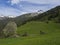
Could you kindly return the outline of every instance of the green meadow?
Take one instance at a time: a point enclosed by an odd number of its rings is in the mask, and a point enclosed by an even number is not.
[[[60,24],[59,23],[55,23],[51,22],[47,23],[38,21],[30,21],[32,22],[27,22],[27,23],[19,27],[18,27],[17,31],[19,35],[20,33],[20,37],[16,38],[6,38],[0,39],[0,45],[60,45]],[[21,36],[21,35],[25,33],[26,31],[28,35],[29,36],[23,36],[25,37]],[[40,34],[40,31],[44,32],[46,34]]]

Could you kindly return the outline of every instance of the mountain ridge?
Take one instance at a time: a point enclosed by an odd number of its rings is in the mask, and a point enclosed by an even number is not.
[[[13,21],[16,22],[17,26],[20,26],[25,24],[30,21],[45,21],[45,22],[49,21],[47,22],[51,21],[60,23],[60,6],[55,6],[57,7],[53,8],[52,9],[42,13],[38,12],[40,13],[36,12],[38,13],[34,12],[36,13],[32,13],[24,14],[14,18],[6,18],[2,20],[0,20],[0,24],[2,24],[0,27],[5,27],[2,25],[6,25],[9,21]],[[33,15],[33,16],[32,17],[32,15]]]

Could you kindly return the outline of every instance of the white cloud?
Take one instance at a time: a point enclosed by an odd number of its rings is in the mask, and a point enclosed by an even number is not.
[[[19,0],[22,1],[26,1],[31,3],[40,4],[51,4],[49,5],[41,7],[43,6],[33,6],[35,5],[31,6],[30,5],[28,6],[25,5],[24,7],[23,5],[21,6],[23,10],[27,11],[28,12],[34,12],[40,9],[45,11],[50,9],[58,5],[60,5],[60,0]]]
[[[30,12],[24,12],[24,11],[20,13],[20,15],[25,14]]]
[[[24,12],[26,11],[28,13],[37,12],[39,10],[47,11],[49,8],[49,6],[38,6],[26,5],[22,5],[21,7]]]
[[[19,10],[9,7],[0,7],[0,16],[3,16],[1,15],[6,16],[16,16],[20,15],[21,10],[20,12]]]
[[[60,0],[9,0],[9,3],[10,1],[12,5],[15,4],[21,3],[19,2],[21,1],[27,1],[32,3],[41,4],[60,4]]]
[[[17,9],[10,7],[8,7],[0,6],[0,15],[1,17],[5,16],[14,17],[24,14],[29,13],[28,11],[21,11]]]
[[[21,14],[29,13],[30,12],[34,12],[40,9],[45,11],[46,10],[52,7],[49,7],[49,5],[46,7],[45,5],[44,7],[38,6],[37,7],[35,6],[29,6],[31,5],[28,6],[24,5],[26,6],[20,5],[19,3],[22,1],[25,1],[38,4],[53,4],[56,6],[56,5],[60,4],[60,0],[10,0],[7,2],[12,4],[10,5],[18,4],[19,4],[18,6],[19,7],[20,6],[21,9],[22,8],[23,11],[20,11],[20,9],[19,10],[15,9],[11,7],[1,7],[0,5],[0,16],[1,14],[7,16],[13,16],[11,15],[16,16],[17,16]]]
[[[26,1],[34,3],[42,4],[51,3],[53,4],[58,3],[60,2],[60,0],[23,0],[21,1]]]
[[[20,0],[10,0],[7,2],[12,4],[11,5],[17,4],[20,3]]]

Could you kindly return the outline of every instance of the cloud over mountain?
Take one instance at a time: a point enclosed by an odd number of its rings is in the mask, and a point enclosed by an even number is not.
[[[58,5],[60,5],[60,0],[51,0],[53,1],[49,0],[0,0],[0,16],[1,14],[6,15],[15,15],[16,16],[22,14],[31,12],[35,12],[39,10],[41,10],[45,11],[54,7]]]

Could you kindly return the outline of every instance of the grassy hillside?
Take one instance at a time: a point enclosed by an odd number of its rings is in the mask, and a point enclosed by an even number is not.
[[[51,21],[60,23],[60,6],[56,6],[56,7],[49,10],[43,13],[38,15],[38,16],[34,18],[35,20],[44,21]]]
[[[30,21],[32,22],[28,22],[24,25],[20,27],[18,27],[18,31],[17,32],[22,35],[25,31],[26,32],[28,33],[28,36],[26,37],[12,38],[10,38],[0,39],[0,45],[60,45],[60,24],[59,23],[55,23],[51,22],[47,24],[47,23],[35,21]],[[40,34],[40,30],[41,31],[45,32],[45,34]]]
[[[3,29],[4,26],[7,24],[8,21],[15,21],[17,23],[17,26],[18,26],[18,31],[17,31],[20,36],[19,38],[5,38],[5,39],[0,39],[0,45],[60,45],[60,23],[54,23],[54,22],[60,22],[60,6],[58,6],[50,10],[48,10],[47,12],[44,12],[45,13],[39,14],[38,16],[30,17],[31,13],[28,14],[25,14],[21,16],[19,16],[13,19],[9,19],[8,17],[7,19],[0,21],[0,23],[1,25],[0,25],[0,31],[1,31],[1,29]],[[22,35],[26,33],[29,35],[24,37]],[[42,30],[43,34],[41,33]],[[49,20],[49,23],[48,23]],[[34,21],[34,20],[36,20]],[[42,21],[43,21],[43,22]],[[2,28],[1,28],[2,27]]]
[[[48,34],[51,34],[55,32],[56,33],[58,31],[60,31],[59,28],[60,30],[60,24],[56,23],[58,24],[54,23],[51,22],[49,23],[48,24],[43,22],[39,22],[35,21],[36,22],[32,22],[25,24],[25,25],[18,28],[18,31],[21,35],[21,33],[28,32],[28,34],[38,34],[36,35],[40,34],[40,31],[42,31]]]
[[[1,26],[0,30],[2,30],[6,24],[10,21],[12,21],[16,22],[17,26],[20,26],[25,24],[25,23],[33,20],[34,22],[34,20],[41,21],[46,21],[44,22],[51,21],[60,23],[60,6],[56,6],[56,7],[49,10],[45,12],[41,13],[36,12],[34,13],[29,13],[18,16],[14,18],[4,17],[5,18],[1,20],[0,18],[0,28]]]

